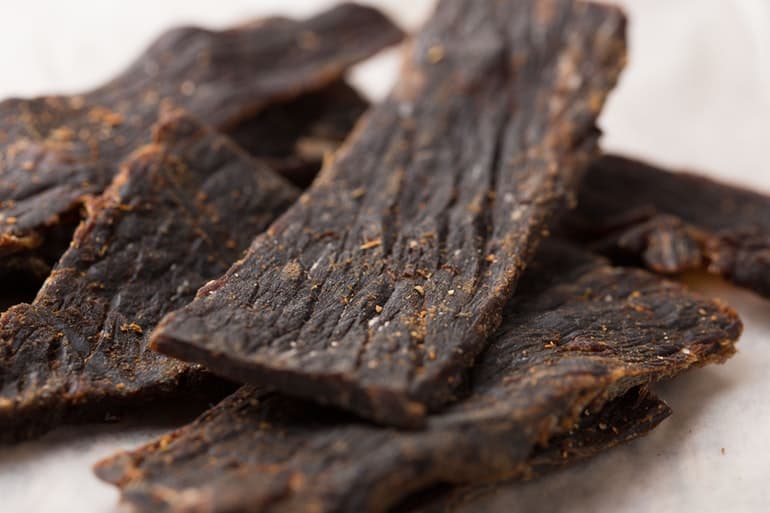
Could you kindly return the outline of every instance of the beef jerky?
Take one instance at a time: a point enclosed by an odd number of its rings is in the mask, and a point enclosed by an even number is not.
[[[272,169],[300,187],[307,187],[320,169],[324,156],[336,150],[350,133],[353,127],[369,106],[368,102],[352,87],[342,80],[317,92],[304,95],[292,101],[273,105],[229,131],[231,138],[245,149],[267,163]]]
[[[505,309],[505,321],[472,370],[470,394],[443,412],[428,416],[424,431],[386,429],[314,403],[246,386],[186,427],[133,452],[121,454],[96,466],[98,476],[123,488],[123,498],[139,511],[175,512],[188,511],[252,511],[383,512],[408,495],[437,484],[482,482],[520,475],[537,444],[567,433],[585,411],[595,412],[629,390],[710,362],[721,362],[735,351],[733,345],[742,328],[733,310],[688,292],[684,287],[635,268],[613,268],[604,260],[566,246],[547,242],[524,275],[517,294]]]
[[[136,148],[150,141],[150,128],[157,118],[159,106],[171,103],[192,113],[219,130],[233,127],[272,103],[289,100],[305,92],[317,90],[339,78],[349,66],[400,40],[402,33],[377,10],[346,3],[302,22],[275,18],[224,31],[212,31],[191,27],[175,29],[160,37],[133,65],[117,78],[84,95],[5,100],[0,105],[0,257],[18,252],[37,257],[52,255],[54,262],[69,243],[84,198],[102,191],[118,172],[118,163]],[[56,240],[64,240],[64,246],[57,245]]]
[[[596,414],[582,415],[576,426],[566,434],[551,439],[546,447],[537,447],[529,458],[525,469],[522,473],[522,478],[529,479],[539,477],[568,465],[583,461],[623,443],[642,437],[657,427],[660,423],[671,415],[672,411],[668,405],[645,389],[634,389],[608,403]]]
[[[298,197],[298,191],[246,154],[241,149],[182,112],[166,112],[155,128],[154,143],[141,149],[129,159],[106,192],[88,204],[89,214],[76,232],[73,241],[32,303],[19,304],[0,316],[0,437],[6,441],[39,433],[61,421],[104,416],[106,412],[154,398],[177,395],[208,378],[198,366],[181,363],[146,349],[148,335],[163,314],[190,301],[199,287],[224,272],[235,261],[251,240]]]
[[[436,409],[453,398],[455,388],[500,321],[500,313],[551,214],[565,203],[596,143],[595,118],[624,61],[624,16],[617,9],[568,1],[479,2],[467,0],[444,0],[407,55],[404,71],[391,97],[374,109],[301,200],[252,245],[247,256],[220,279],[202,289],[192,304],[166,318],[152,338],[153,348],[179,358],[202,363],[214,371],[237,381],[268,384],[288,393],[343,407],[382,423],[409,426],[422,424],[426,408]]]
[[[750,289],[766,297],[770,297],[770,197],[687,173],[671,173],[647,164],[616,156],[605,156],[595,162],[582,185],[577,214],[570,216],[569,231],[595,244],[599,250],[620,259],[641,263],[653,271],[669,274],[701,269],[720,275],[737,285]]]
[[[572,464],[588,459],[617,446],[644,436],[654,429],[672,413],[670,407],[645,389],[635,389],[611,401],[595,414],[581,416],[577,425],[566,434],[554,438],[544,447],[536,447],[524,465],[518,479],[502,483],[493,483],[453,488],[441,487],[420,493],[393,509],[393,513],[446,513],[462,511],[474,511],[474,503],[483,497],[496,493],[503,487],[509,492],[523,479],[534,479]],[[506,505],[505,513],[516,511],[514,502]]]
[[[353,88],[343,81],[339,81],[317,92],[304,95],[294,100],[270,106],[256,116],[245,121],[230,131],[231,137],[249,152],[257,156],[275,172],[283,176],[296,185],[306,188],[320,168],[324,154],[339,146],[368,106],[367,101]],[[72,219],[63,220],[59,229],[49,232],[46,245],[35,250],[36,255],[17,254],[3,258],[0,267],[0,281],[3,285],[0,295],[0,312],[18,303],[31,302],[50,271],[50,267],[58,258],[62,249],[67,247],[72,238],[71,227],[80,217],[79,213],[72,213]]]

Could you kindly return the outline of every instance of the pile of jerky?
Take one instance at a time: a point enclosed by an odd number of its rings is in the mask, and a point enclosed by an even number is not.
[[[0,324],[0,439],[6,443],[28,439],[60,425],[142,415],[147,409],[191,401],[221,401],[190,424],[134,451],[121,453],[97,464],[96,475],[122,489],[124,501],[140,512],[387,512],[452,511],[481,484],[532,478],[647,433],[672,412],[650,390],[650,384],[731,356],[743,326],[733,309],[659,276],[702,268],[770,297],[770,197],[599,152],[596,120],[625,63],[625,18],[618,8],[570,0],[441,0],[426,26],[409,40],[398,82],[389,97],[372,108],[343,78],[348,68],[405,36],[385,16],[370,8],[346,3],[303,21],[272,17],[222,31],[180,27],[161,36],[130,68],[106,85],[82,95],[6,100],[0,104],[0,273],[3,285]]]

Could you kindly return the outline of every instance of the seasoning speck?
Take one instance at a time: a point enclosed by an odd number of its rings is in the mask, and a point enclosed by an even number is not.
[[[433,45],[428,49],[427,54],[428,59],[430,62],[435,64],[439,62],[444,59],[445,53],[444,48],[440,45]]]
[[[382,242],[381,239],[377,239],[369,241],[368,241],[361,244],[360,249],[362,250],[366,250],[374,248],[380,246]]]

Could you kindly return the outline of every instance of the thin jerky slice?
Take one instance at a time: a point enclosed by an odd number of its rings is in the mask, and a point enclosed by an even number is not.
[[[645,389],[634,389],[606,404],[598,413],[581,416],[578,424],[566,434],[554,438],[544,447],[537,447],[523,466],[518,479],[511,481],[461,487],[452,489],[440,488],[423,492],[393,509],[394,513],[447,513],[461,511],[474,511],[474,502],[483,496],[492,495],[504,487],[507,491],[524,479],[534,479],[572,464],[589,459],[619,445],[647,435],[672,413],[668,405]],[[506,504],[505,513],[516,511],[515,504]]]
[[[546,447],[537,447],[528,460],[522,477],[532,479],[559,469],[569,464],[573,464],[590,458],[626,442],[642,437],[650,432],[671,415],[672,411],[667,404],[645,389],[639,390],[635,389],[608,403],[596,414],[588,414],[581,417],[577,425],[566,434],[551,439]]]
[[[165,313],[190,301],[199,287],[224,272],[240,255],[250,241],[295,200],[299,192],[226,139],[208,129],[186,114],[170,111],[155,127],[154,143],[139,150],[127,162],[106,192],[88,204],[89,215],[76,232],[71,247],[66,251],[32,304],[19,304],[0,316],[0,439],[9,440],[35,435],[62,421],[94,417],[153,398],[178,395],[202,381],[212,380],[201,369],[148,350],[146,344],[150,332]]]
[[[470,395],[441,413],[429,416],[424,431],[401,431],[371,425],[330,408],[246,386],[189,425],[134,452],[123,453],[98,465],[98,476],[123,488],[124,499],[140,511],[252,511],[383,512],[413,493],[441,483],[467,483],[491,481],[520,475],[537,444],[567,433],[585,411],[598,412],[609,401],[635,387],[673,376],[694,366],[723,361],[734,352],[733,341],[740,335],[741,323],[730,308],[690,293],[682,286],[637,269],[611,267],[606,260],[547,242],[523,277],[517,294],[506,308],[505,321],[472,371]]]
[[[339,79],[349,66],[400,40],[402,33],[377,10],[346,3],[302,22],[275,18],[224,31],[211,31],[193,27],[179,28],[164,34],[122,75],[94,91],[78,96],[63,96],[6,100],[0,104],[0,267],[3,255],[52,253],[54,262],[68,243],[84,198],[102,191],[117,173],[120,160],[150,140],[150,128],[157,118],[160,105],[171,103],[188,111],[219,130],[235,126],[267,106],[318,89]],[[65,231],[64,246],[51,245],[59,231]]]
[[[337,149],[353,129],[354,125],[369,107],[369,103],[352,87],[342,80],[317,92],[304,95],[292,101],[273,105],[229,131],[230,137],[245,149],[267,163],[274,171],[288,179],[295,185],[304,188],[310,184],[320,169],[324,157]]]
[[[383,423],[412,426],[422,423],[426,408],[436,409],[453,398],[455,388],[500,321],[500,314],[549,217],[566,202],[596,144],[595,119],[624,62],[624,16],[617,9],[568,1],[479,2],[468,0],[444,0],[413,46],[394,94],[374,110],[298,203],[253,244],[247,256],[222,278],[200,290],[195,302],[165,319],[151,341],[158,351],[204,364],[217,373],[239,381],[271,385],[287,393],[337,405]]]
[[[766,297],[770,297],[770,197],[687,173],[672,173],[641,162],[615,156],[604,156],[593,164],[581,188],[578,211],[570,219],[569,230],[592,242],[605,253],[623,259],[632,259],[657,272],[670,274],[697,269],[705,269],[738,285],[752,290]]]

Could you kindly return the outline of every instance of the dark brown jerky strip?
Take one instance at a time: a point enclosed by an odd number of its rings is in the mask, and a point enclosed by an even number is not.
[[[32,304],[19,304],[0,316],[0,439],[9,440],[39,433],[62,421],[92,416],[103,417],[107,411],[140,404],[142,400],[178,394],[207,377],[200,369],[148,350],[145,344],[150,332],[165,313],[190,301],[198,287],[222,274],[241,254],[251,240],[295,200],[299,192],[227,140],[181,112],[165,113],[155,129],[154,143],[139,150],[127,162],[106,192],[88,204],[89,215],[76,232],[71,247],[66,251]]]
[[[159,106],[169,103],[188,111],[218,129],[233,128],[272,103],[287,100],[318,89],[340,78],[349,66],[400,40],[403,34],[377,10],[348,3],[301,22],[278,18],[259,21],[246,26],[219,32],[190,27],[173,30],[160,37],[126,72],[102,87],[80,96],[63,96],[6,100],[0,104],[0,257],[14,253],[51,256],[54,263],[70,240],[71,230],[79,221],[78,210],[86,197],[101,192],[117,173],[119,161],[150,140],[150,128],[157,118]],[[55,245],[57,238],[64,240],[64,246]]]
[[[461,511],[474,511],[474,503],[483,496],[494,494],[504,487],[507,493],[523,479],[534,479],[569,465],[591,458],[619,445],[644,436],[654,429],[672,413],[668,405],[646,390],[634,389],[608,403],[597,413],[581,417],[578,424],[567,434],[556,437],[548,442],[547,447],[537,447],[522,467],[516,479],[511,481],[452,488],[445,487],[428,490],[409,499],[394,509],[393,513],[447,513]],[[506,504],[505,513],[516,511],[516,503]]]
[[[324,157],[338,148],[353,129],[355,124],[370,105],[353,87],[341,81],[327,87],[320,91],[304,95],[292,101],[273,105],[229,131],[230,137],[245,149],[270,165],[272,169],[300,187],[307,187],[320,169]]]
[[[672,414],[672,410],[667,404],[646,390],[634,389],[605,405],[598,413],[583,415],[576,426],[566,434],[551,439],[546,447],[538,447],[529,458],[521,476],[526,479],[532,479],[571,464],[585,460],[621,444],[646,435]]]
[[[444,0],[411,49],[400,81],[391,97],[373,110],[348,143],[295,206],[253,244],[247,256],[222,278],[200,290],[195,302],[166,318],[152,339],[154,349],[205,366],[237,381],[268,384],[285,392],[340,406],[383,423],[414,426],[422,423],[426,408],[434,409],[453,399],[455,388],[500,321],[500,313],[552,213],[565,204],[596,144],[595,119],[624,62],[624,16],[617,9],[567,0],[503,2]]]
[[[374,426],[331,409],[246,386],[188,426],[134,452],[121,454],[97,466],[98,476],[123,488],[124,499],[140,511],[177,512],[185,511],[336,512],[384,512],[410,494],[438,484],[484,482],[519,475],[537,444],[567,433],[585,411],[600,411],[607,401],[653,381],[671,377],[694,366],[723,361],[734,352],[733,343],[741,331],[741,323],[730,308],[690,293],[682,286],[637,269],[611,267],[603,258],[586,255],[569,246],[546,243],[523,277],[517,294],[506,309],[505,321],[472,371],[470,395],[441,413],[429,416],[424,431],[402,431]]]
[[[569,232],[594,243],[597,248],[610,255],[623,259],[632,259],[657,272],[670,274],[696,269],[706,269],[740,286],[748,288],[766,297],[770,297],[770,197],[687,173],[672,173],[644,163],[616,156],[605,156],[594,163],[581,188],[578,211],[569,217]]]

